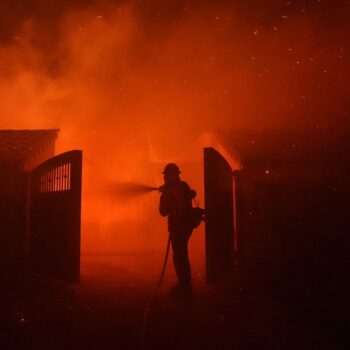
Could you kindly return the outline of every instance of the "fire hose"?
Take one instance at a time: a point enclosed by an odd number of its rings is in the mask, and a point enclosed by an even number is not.
[[[167,242],[166,251],[164,260],[161,273],[159,279],[153,292],[147,303],[145,308],[143,322],[141,336],[140,346],[140,350],[144,350],[145,341],[147,330],[147,324],[151,307],[152,303],[154,300],[157,294],[163,280],[167,264],[169,254],[171,238],[169,233],[168,239]]]

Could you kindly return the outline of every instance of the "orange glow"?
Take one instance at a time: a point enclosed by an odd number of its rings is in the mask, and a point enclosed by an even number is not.
[[[341,116],[345,108],[346,85],[342,73],[345,66],[340,39],[334,40],[321,35],[321,45],[314,40],[320,36],[316,19],[297,19],[278,17],[275,25],[256,27],[233,12],[229,14],[223,9],[184,10],[183,15],[169,24],[164,31],[152,32],[149,23],[141,18],[136,5],[118,7],[105,4],[67,12],[60,21],[55,43],[37,45],[44,34],[45,25],[33,19],[25,21],[11,43],[0,46],[0,91],[2,98],[0,109],[0,127],[14,129],[61,128],[56,153],[72,149],[84,149],[83,210],[83,251],[110,251],[152,249],[163,247],[166,233],[166,221],[158,216],[158,193],[154,192],[126,200],[111,196],[106,189],[107,185],[123,181],[158,186],[162,184],[161,170],[167,161],[175,161],[180,165],[184,179],[198,191],[200,202],[203,206],[202,146],[213,146],[226,155],[234,169],[241,168],[240,159],[234,154],[226,152],[220,142],[220,130],[283,128],[313,128],[328,122],[328,111]],[[202,233],[197,234],[198,244],[202,244]],[[327,44],[327,50],[321,51],[322,42]]]

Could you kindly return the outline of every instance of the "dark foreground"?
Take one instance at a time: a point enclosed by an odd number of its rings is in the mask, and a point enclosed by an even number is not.
[[[1,314],[1,349],[139,349],[145,305],[152,292],[159,273],[162,259],[161,253],[154,254],[88,255],[82,257],[82,279],[79,285],[70,286],[56,281],[50,281],[28,273],[23,273],[16,277],[11,273],[4,274],[6,282],[2,287]],[[244,280],[238,271],[216,286],[208,286],[204,284],[200,269],[194,271],[194,282],[195,296],[193,302],[189,303],[173,300],[169,296],[169,289],[174,282],[174,274],[170,266],[160,292],[152,307],[149,319],[145,348],[150,349],[319,349],[345,349],[341,320],[330,320],[327,314],[322,315],[301,300],[290,302],[288,298],[280,297],[258,283],[253,284]]]

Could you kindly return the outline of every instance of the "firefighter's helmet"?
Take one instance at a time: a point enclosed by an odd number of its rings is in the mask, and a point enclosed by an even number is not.
[[[163,174],[175,174],[177,175],[181,173],[181,172],[178,166],[174,163],[168,163],[165,167],[163,171]]]

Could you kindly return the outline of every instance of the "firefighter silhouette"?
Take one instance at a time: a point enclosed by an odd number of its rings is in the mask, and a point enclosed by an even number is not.
[[[192,190],[186,182],[180,179],[180,169],[175,163],[170,163],[165,166],[163,173],[164,175],[164,184],[160,189],[161,194],[159,210],[160,214],[168,217],[168,229],[170,236],[171,244],[173,252],[173,261],[178,280],[178,285],[172,289],[174,297],[185,298],[189,298],[192,296],[191,273],[191,269],[188,254],[188,243],[194,227],[191,221],[192,200],[196,195],[196,191]]]

